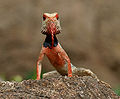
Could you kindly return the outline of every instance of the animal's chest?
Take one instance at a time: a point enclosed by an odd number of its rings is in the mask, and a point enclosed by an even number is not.
[[[65,60],[61,53],[59,53],[59,51],[55,48],[51,49],[48,49],[46,55],[51,63],[55,68],[63,67],[65,63]]]

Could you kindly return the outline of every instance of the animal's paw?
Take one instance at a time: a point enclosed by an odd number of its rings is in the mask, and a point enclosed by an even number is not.
[[[72,77],[72,74],[68,74],[68,77]]]

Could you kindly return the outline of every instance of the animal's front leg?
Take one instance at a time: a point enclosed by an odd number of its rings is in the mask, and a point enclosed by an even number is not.
[[[45,52],[45,50],[43,46],[42,49],[40,53],[40,55],[37,62],[37,80],[41,79],[40,78],[41,72],[42,67],[41,62],[44,56]]]
[[[40,78],[41,72],[42,67],[40,62],[39,61],[41,60],[37,61],[37,80],[41,79]]]
[[[70,59],[69,58],[67,59],[68,65],[68,77],[72,77],[72,71]]]
[[[72,72],[71,63],[69,58],[65,51],[62,49],[62,51],[60,53],[61,55],[67,63],[68,65],[68,77],[72,77]]]

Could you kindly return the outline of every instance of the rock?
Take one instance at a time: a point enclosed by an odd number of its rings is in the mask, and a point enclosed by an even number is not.
[[[82,77],[78,76],[74,76],[70,78],[66,76],[57,76],[59,77],[54,76],[56,77],[41,79],[43,80],[25,80],[21,82],[14,82],[4,81],[0,81],[0,99],[120,99],[120,97],[115,94],[112,89],[108,84],[103,82],[104,81],[99,81],[89,76],[84,76]]]

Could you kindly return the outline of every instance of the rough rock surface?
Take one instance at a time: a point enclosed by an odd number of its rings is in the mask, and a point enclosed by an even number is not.
[[[65,76],[66,77],[61,76],[57,76],[59,77],[47,78],[40,80],[25,80],[21,82],[17,82],[1,81],[0,84],[0,99],[119,99],[120,97],[118,96],[114,93],[109,85],[101,81],[96,80],[89,76],[80,77],[76,76],[69,78]]]

